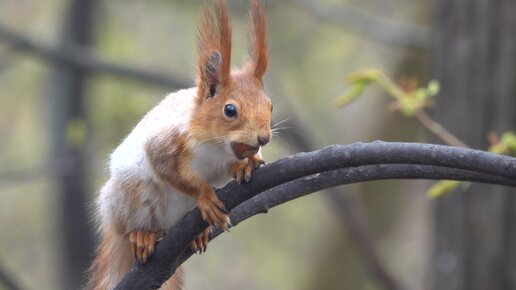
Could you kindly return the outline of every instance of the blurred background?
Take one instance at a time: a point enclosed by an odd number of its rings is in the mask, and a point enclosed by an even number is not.
[[[192,86],[197,58],[195,51],[196,30],[202,1],[70,0],[0,0],[0,289],[78,289],[84,282],[84,272],[93,256],[96,241],[90,205],[106,178],[106,158],[141,117],[170,91]],[[379,68],[397,81],[408,76],[424,85],[431,79],[439,80],[442,88],[429,114],[473,148],[486,149],[489,145],[487,134],[492,131],[501,134],[516,127],[516,2],[509,0],[480,0],[460,1],[438,0],[319,0],[267,1],[270,32],[270,64],[265,80],[266,90],[274,101],[274,119],[284,129],[263,152],[269,162],[295,152],[317,149],[328,144],[377,141],[443,142],[430,136],[416,120],[388,110],[389,100],[381,89],[373,87],[351,105],[340,110],[331,103],[346,90],[345,75],[366,68]],[[353,289],[376,290],[426,289],[455,290],[516,289],[516,191],[504,187],[477,185],[463,187],[438,199],[428,199],[424,193],[433,183],[426,181],[381,181],[342,187],[298,199],[247,221],[210,243],[208,252],[185,262],[186,289]],[[234,29],[233,65],[238,65],[246,58],[247,1],[229,0]]]

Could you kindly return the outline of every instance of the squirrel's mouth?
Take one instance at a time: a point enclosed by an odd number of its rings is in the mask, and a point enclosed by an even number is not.
[[[245,143],[231,142],[231,147],[236,157],[241,160],[247,158],[249,158],[255,155],[258,151],[260,147],[258,146],[253,146]]]

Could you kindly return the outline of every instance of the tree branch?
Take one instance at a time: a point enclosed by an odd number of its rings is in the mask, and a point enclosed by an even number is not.
[[[287,1],[302,9],[314,18],[344,26],[358,33],[382,42],[399,46],[428,50],[432,49],[432,45],[433,31],[429,28],[400,22],[368,11],[349,4],[339,4],[339,6],[317,5],[313,1],[299,0],[289,0]]]
[[[59,48],[30,39],[20,34],[15,32],[0,24],[0,39],[12,46],[41,58],[46,61],[61,65],[71,65],[90,71],[131,78],[141,81],[169,87],[177,89],[190,87],[194,84],[180,76],[174,75],[171,73],[164,73],[117,64],[101,58],[95,55],[92,51],[80,46],[74,45],[70,45],[64,48]]]
[[[372,143],[357,143],[349,145],[333,145],[313,152],[296,154],[279,160],[256,171],[250,184],[240,185],[232,182],[216,192],[229,210],[236,209],[230,213],[234,224],[256,213],[265,212],[271,207],[305,194],[341,184],[390,178],[419,178],[464,180],[516,186],[516,158],[498,155],[482,151],[438,145],[411,143],[389,143],[376,141]],[[192,240],[208,226],[202,219],[198,209],[194,209],[182,218],[169,232],[158,245],[155,253],[145,265],[138,264],[129,272],[116,289],[157,289],[191,253],[186,250]],[[240,209],[235,208],[241,204]]]

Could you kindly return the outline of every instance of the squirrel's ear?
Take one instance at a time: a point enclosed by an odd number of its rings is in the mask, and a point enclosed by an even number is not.
[[[204,8],[199,26],[198,46],[197,48],[200,59],[198,70],[198,80],[197,84],[199,89],[199,95],[206,97],[213,97],[221,87],[229,86],[230,80],[231,41],[231,25],[226,4],[224,0],[215,0],[216,18],[211,14],[207,7]]]
[[[253,73],[255,77],[261,80],[267,68],[268,62],[268,54],[267,31],[267,19],[265,9],[260,0],[251,0],[249,13],[250,17],[249,47],[249,52],[251,59],[251,73]]]
[[[213,51],[209,56],[205,62],[203,66],[203,73],[204,79],[200,82],[205,84],[206,91],[206,97],[212,97],[216,94],[221,82],[221,71],[222,57],[219,51]]]

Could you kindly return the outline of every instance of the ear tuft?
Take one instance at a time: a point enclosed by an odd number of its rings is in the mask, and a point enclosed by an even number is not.
[[[198,95],[203,97],[213,97],[220,87],[227,87],[230,83],[231,38],[232,33],[231,28],[231,24],[225,0],[215,0],[215,16],[211,13],[207,7],[204,8],[199,26],[198,46],[197,48],[200,60],[198,67],[198,77],[197,82],[198,90]]]
[[[268,53],[267,30],[267,19],[264,4],[259,0],[251,0],[249,13],[250,17],[249,49],[249,53],[251,58],[251,69],[255,77],[261,80],[267,68],[268,62]]]

